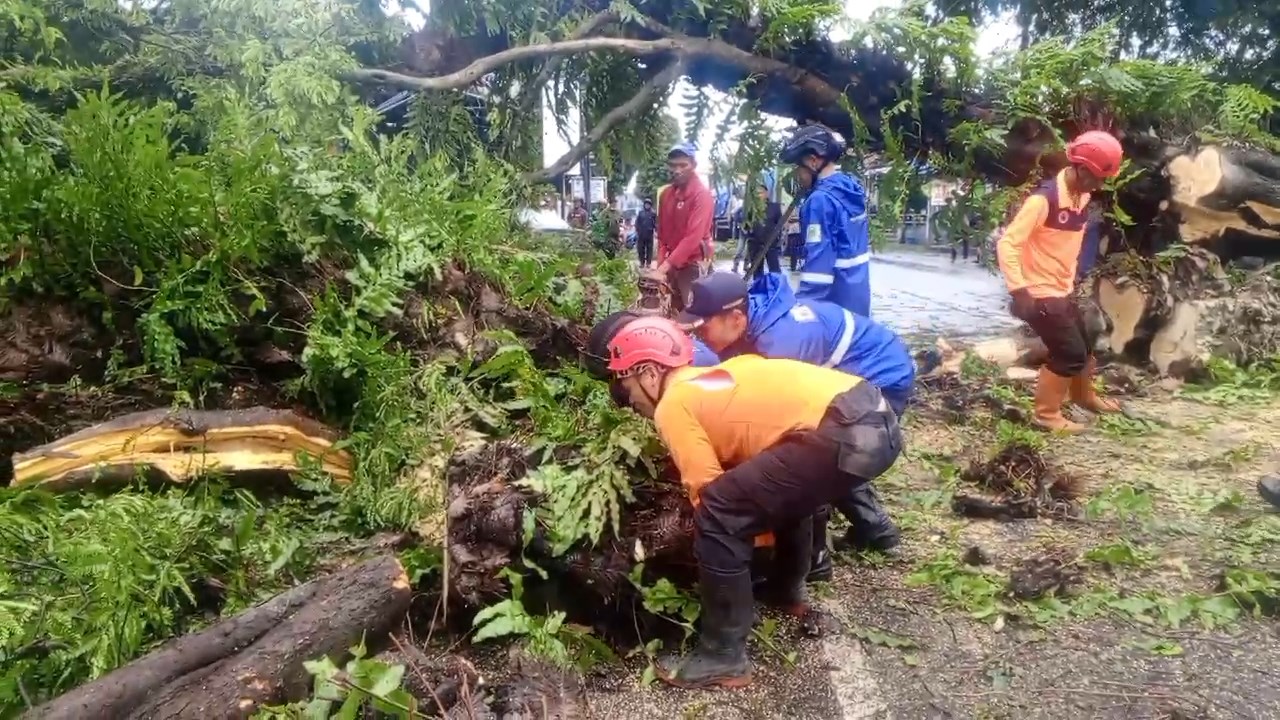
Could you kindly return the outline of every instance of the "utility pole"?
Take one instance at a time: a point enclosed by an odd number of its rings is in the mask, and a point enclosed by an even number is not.
[[[591,158],[593,153],[588,152],[581,162],[581,173],[583,185],[583,190],[584,204],[589,217],[592,209],[591,200]],[[579,97],[579,143],[586,132],[586,121],[585,110]]]

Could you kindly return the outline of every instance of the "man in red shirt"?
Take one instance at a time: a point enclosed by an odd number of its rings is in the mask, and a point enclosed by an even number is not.
[[[657,240],[659,265],[652,271],[654,275],[665,280],[671,288],[673,310],[681,311],[690,303],[693,283],[710,272],[714,254],[712,235],[714,226],[714,199],[710,191],[696,174],[695,150],[691,144],[681,143],[669,150],[667,165],[672,182],[661,191],[658,202]]]

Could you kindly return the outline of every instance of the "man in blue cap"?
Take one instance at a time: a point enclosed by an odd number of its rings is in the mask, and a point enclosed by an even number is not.
[[[869,250],[869,223],[864,189],[855,179],[840,170],[837,163],[845,151],[843,139],[822,125],[804,125],[794,130],[779,155],[781,162],[796,165],[796,176],[801,186],[812,189],[800,208],[801,231],[805,244],[805,262],[797,295],[801,301],[826,300],[863,317],[870,316]]]
[[[755,279],[751,284],[732,273],[717,272],[694,283],[691,303],[677,318],[678,325],[691,330],[723,359],[752,351],[766,357],[791,359],[833,368],[856,375],[876,386],[897,415],[901,416],[910,399],[916,370],[908,348],[890,329],[830,302],[797,300],[784,276],[771,273]],[[840,546],[859,549],[887,551],[899,544],[899,532],[884,510],[869,483],[835,505],[851,525]],[[830,575],[830,560],[825,551],[826,514],[820,513],[816,519],[812,580]]]
[[[678,311],[687,305],[692,283],[709,272],[714,255],[713,237],[715,203],[713,195],[696,173],[696,152],[691,144],[681,143],[669,150],[667,163],[671,182],[661,190],[658,201],[657,241],[659,263],[652,274],[665,280],[672,290],[672,307]]]

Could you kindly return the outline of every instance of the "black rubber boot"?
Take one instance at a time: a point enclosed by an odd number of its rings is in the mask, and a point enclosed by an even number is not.
[[[822,582],[830,581],[833,575],[833,561],[827,542],[827,528],[831,510],[828,506],[824,506],[813,516],[812,545],[810,561],[810,571],[805,579],[807,583]]]
[[[755,616],[750,572],[745,569],[735,574],[721,574],[703,567],[701,571],[701,596],[702,606],[701,629],[697,646],[693,652],[659,668],[658,675],[665,683],[685,688],[705,688],[710,687],[741,688],[751,683],[752,666],[747,653],[747,639]]]
[[[864,483],[853,490],[843,499],[833,504],[849,522],[850,526],[843,538],[836,543],[837,550],[873,551],[890,554],[900,543],[899,531],[884,509],[870,483]]]
[[[1268,475],[1259,480],[1258,485],[1258,491],[1260,496],[1274,507],[1280,509],[1280,475]]]
[[[809,600],[805,586],[805,580],[810,570],[810,558],[813,544],[811,519],[807,519],[787,531],[774,531],[775,539],[774,554],[768,577],[761,594],[762,601],[798,618],[806,617],[809,612]]]

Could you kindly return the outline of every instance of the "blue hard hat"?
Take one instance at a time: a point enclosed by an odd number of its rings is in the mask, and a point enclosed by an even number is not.
[[[839,159],[845,151],[845,143],[838,134],[822,125],[812,124],[797,127],[785,143],[779,155],[780,161],[787,164],[798,164],[806,155],[813,154],[825,159],[833,161]]]

